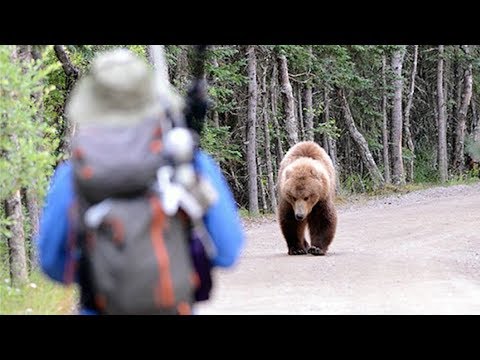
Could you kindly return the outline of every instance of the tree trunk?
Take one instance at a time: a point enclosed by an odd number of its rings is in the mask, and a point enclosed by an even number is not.
[[[217,110],[217,109],[216,105],[213,109],[213,116],[212,114],[213,125],[216,129],[220,127],[219,118],[219,114]],[[214,52],[218,46],[212,45],[212,54],[213,52],[212,59],[212,65],[215,69],[219,67],[218,62],[218,60]],[[218,81],[218,80],[215,76],[212,80],[212,86],[216,86]]]
[[[288,67],[287,60],[285,55],[278,55],[278,60],[280,69],[280,73],[281,91],[284,97],[285,111],[285,125],[287,132],[287,138],[289,146],[290,147],[294,146],[298,141],[298,131],[297,122],[295,118],[294,111],[294,100],[292,87],[289,78]]]
[[[33,45],[31,49],[32,58],[36,60],[40,59],[41,57],[41,49],[42,49],[46,46],[42,45]]]
[[[20,192],[18,189],[6,202],[6,215],[11,220],[12,224],[9,228],[12,236],[8,239],[8,243],[10,255],[10,272],[13,284],[24,284],[28,279],[27,264],[25,247],[24,218],[22,211],[21,198]]]
[[[78,68],[73,65],[63,45],[54,45],[54,50],[58,60],[59,60],[65,73],[66,77],[65,89],[66,99],[68,99],[70,93],[75,83],[80,76],[80,72]],[[64,155],[70,154],[70,143],[73,136],[75,132],[75,123],[71,122],[69,119],[64,116],[64,111],[65,103],[60,111],[61,116],[63,117],[64,123],[62,138],[60,148],[61,153],[66,154]]]
[[[329,90],[325,89],[324,96],[324,123],[328,123],[330,116],[330,101],[328,91]],[[322,134],[323,140],[323,147],[331,157],[330,145],[329,142],[330,136],[326,133]]]
[[[277,67],[276,63],[273,64],[272,77],[270,87],[273,122],[276,138],[277,165],[277,169],[280,167],[280,163],[284,156],[284,152],[282,142],[281,130],[279,125],[277,115],[278,117],[277,100]]]
[[[352,148],[351,141],[352,137],[351,136],[347,136],[347,138],[345,142],[344,161],[344,165],[345,173],[347,174],[351,174],[353,173],[352,166]],[[348,131],[348,126],[347,129]]]
[[[263,173],[261,160],[259,158],[258,163],[258,182],[260,190],[260,194],[262,206],[263,213],[266,213],[268,210],[268,206],[266,197],[266,193],[263,181]]]
[[[313,101],[312,86],[308,83],[305,92],[305,128],[305,139],[308,141],[314,141],[314,129],[313,120],[314,116],[313,111]]]
[[[470,105],[471,97],[472,97],[473,83],[472,64],[469,58],[468,61],[468,66],[464,73],[464,82],[463,91],[461,97],[461,104],[458,113],[456,131],[455,130],[456,137],[454,155],[454,168],[460,175],[464,170],[465,162],[464,149],[465,135],[467,112]],[[463,45],[462,48],[467,56],[469,55],[469,49],[468,45]]]
[[[329,138],[330,157],[331,157],[333,163],[336,170],[336,192],[338,193],[340,190],[340,177],[341,169],[337,157],[336,140]]]
[[[344,116],[347,127],[349,132],[351,136],[358,148],[363,162],[367,168],[372,179],[375,189],[384,185],[384,179],[376,164],[372,155],[369,149],[368,144],[364,137],[358,130],[356,126],[352,115],[350,109],[347,99],[343,90],[339,90],[339,94],[344,112]]]
[[[168,64],[166,63],[165,54],[165,50],[164,45],[148,45],[148,56],[149,60],[154,67],[156,72],[163,81],[170,83],[168,68]]]
[[[476,108],[476,102],[472,94],[471,106],[472,104],[472,113],[473,117],[472,124],[472,128],[473,140],[476,142],[480,142],[480,122]]]
[[[455,102],[454,106],[455,118],[456,120],[458,118],[461,106],[462,97],[462,93],[464,77],[462,73],[462,65],[459,59],[458,51],[457,46],[454,46],[456,55],[453,66],[454,70],[454,79],[456,80],[454,88],[455,88]],[[445,92],[448,98],[449,93],[445,88]],[[448,70],[444,72],[448,75]]]
[[[32,58],[32,46],[30,45],[16,45],[16,53],[14,57],[17,61],[22,62],[29,62]]]
[[[213,126],[218,129],[220,126],[219,115],[218,111],[214,110],[213,111],[212,119],[213,123]]]
[[[80,73],[78,69],[72,63],[63,45],[54,45],[54,50],[56,54],[57,58],[60,62],[65,73],[67,77],[68,78],[74,81],[79,77]]]
[[[402,103],[403,81],[402,72],[403,63],[406,47],[402,46],[393,53],[391,66],[395,77],[393,84],[394,92],[392,111],[392,167],[392,182],[397,185],[405,185],[405,178],[402,153],[402,132],[403,128]]]
[[[22,198],[27,209],[30,227],[30,233],[28,237],[29,245],[29,250],[28,257],[30,264],[30,268],[33,269],[38,266],[38,261],[36,241],[39,231],[39,222],[40,210],[37,195],[32,189],[23,189],[25,196]],[[26,51],[21,58],[28,61],[32,59],[40,59],[41,55],[39,52],[35,52],[33,46],[29,49],[25,49]],[[33,94],[38,107],[42,112],[43,108],[43,104],[39,103],[40,95],[38,92]],[[44,120],[41,117],[34,120],[39,123]]]
[[[337,158],[336,140],[330,136],[329,137],[326,133],[324,137],[327,141],[326,146],[328,148],[328,152],[330,156],[334,166],[336,170],[336,192],[338,193],[340,190],[340,165]],[[325,122],[328,122],[330,119],[330,104],[331,100],[330,99],[329,91],[326,87],[324,95],[325,105]]]
[[[28,273],[26,253],[26,245],[24,229],[24,223],[25,223],[22,206],[21,194],[20,189],[14,192],[5,202],[5,215],[11,222],[9,228],[11,235],[7,240],[9,255],[10,274],[12,281],[17,284],[22,284],[28,280]],[[12,54],[12,60],[19,63],[31,60],[31,45],[17,45]],[[20,146],[18,141],[17,134],[12,134],[11,137],[14,147],[13,151],[18,152]]]
[[[459,51],[459,46],[453,46],[455,57],[454,58],[453,65],[445,61],[444,66],[444,90],[446,106],[446,123],[447,121],[446,129],[447,145],[448,161],[447,166],[456,172],[455,161],[456,160],[455,153],[457,137],[456,136],[456,126],[461,106],[463,83],[464,78],[461,69],[462,68],[458,53]],[[452,93],[449,92],[449,86],[450,82],[449,75],[450,74],[449,67],[453,67],[453,73],[451,83],[456,82],[452,87]],[[455,100],[451,106],[449,106],[449,99],[453,98],[455,94]]]
[[[268,99],[267,93],[266,82],[266,72],[267,68],[265,66],[263,69],[262,86],[263,112],[263,124],[265,143],[265,161],[267,169],[267,176],[268,190],[270,201],[271,206],[274,212],[278,211],[277,210],[277,206],[275,186],[274,177],[274,172],[272,168],[272,164],[270,142],[269,122]]]
[[[37,248],[35,242],[38,236],[39,230],[39,220],[40,210],[37,195],[32,191],[27,189],[25,192],[25,198],[26,206],[28,213],[29,221],[31,230],[29,235],[30,243],[29,261],[30,261],[31,268],[36,268],[38,264]]]
[[[175,87],[183,92],[184,91],[188,81],[188,55],[189,45],[178,45],[179,49],[176,60],[176,64],[175,75],[173,82]]]
[[[257,84],[256,69],[257,63],[254,45],[249,45],[247,48],[248,62],[248,76],[249,80],[248,93],[248,124],[247,147],[247,169],[248,173],[249,203],[249,214],[256,215],[259,213],[258,196],[256,154],[256,119],[257,97]]]
[[[298,111],[297,111],[299,122],[300,130],[299,139],[304,141],[305,137],[305,129],[303,113],[302,93],[302,89],[300,84],[297,87],[297,93]]]
[[[382,106],[382,114],[383,118],[382,125],[383,152],[384,173],[385,181],[388,185],[391,181],[390,170],[389,144],[388,124],[387,105],[387,93],[386,70],[386,57],[384,54],[382,57],[382,79],[383,83]]]
[[[438,163],[440,179],[442,183],[446,182],[448,177],[448,165],[447,148],[446,125],[446,111],[445,96],[443,86],[444,49],[444,45],[439,45],[438,50],[439,52],[437,68],[437,96],[438,118],[437,122],[438,126]]]
[[[431,103],[431,107],[433,110],[433,116],[435,123],[435,130],[438,131],[438,104],[437,89],[436,91],[437,84],[433,85],[432,83],[430,91],[429,102]],[[431,165],[432,167],[437,168],[438,168],[439,151],[438,144],[438,133],[436,137],[435,147],[436,151],[434,153],[434,160]]]
[[[411,157],[407,164],[407,169],[406,173],[408,182],[413,182],[414,176],[414,166],[415,150],[413,141],[411,131],[410,115],[413,103],[413,99],[415,88],[415,83],[417,70],[418,50],[418,45],[414,45],[414,50],[412,68],[411,78],[410,85],[404,119],[405,119],[404,125],[405,137],[405,144],[411,153]]]

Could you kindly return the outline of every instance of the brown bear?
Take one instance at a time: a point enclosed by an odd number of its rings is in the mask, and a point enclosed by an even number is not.
[[[329,155],[316,142],[306,141],[294,145],[285,155],[280,165],[277,184],[278,198],[278,218],[282,233],[287,243],[289,255],[301,255],[309,253],[315,255],[325,255],[335,235],[337,223],[337,215],[334,203],[335,193],[335,169]],[[309,230],[311,244],[309,245],[305,236],[307,225]]]

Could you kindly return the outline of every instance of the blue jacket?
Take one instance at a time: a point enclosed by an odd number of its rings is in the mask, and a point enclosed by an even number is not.
[[[39,235],[37,243],[39,251],[39,258],[41,269],[52,279],[65,285],[76,280],[76,275],[67,273],[73,271],[71,265],[75,257],[75,250],[68,242],[69,226],[68,215],[71,204],[74,200],[73,175],[71,163],[67,161],[58,166],[52,179],[45,206],[41,215]],[[195,157],[195,166],[200,173],[209,179],[218,192],[219,200],[209,209],[204,218],[205,224],[216,247],[217,253],[213,261],[213,266],[226,267],[233,266],[238,258],[244,243],[244,232],[237,212],[237,208],[230,189],[219,168],[211,157],[199,150]],[[89,309],[83,309],[82,313],[90,313]]]

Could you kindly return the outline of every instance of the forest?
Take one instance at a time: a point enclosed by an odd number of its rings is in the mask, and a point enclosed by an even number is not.
[[[338,174],[337,193],[346,196],[388,188],[395,189],[414,184],[444,184],[478,178],[480,174],[480,46],[465,45],[209,45],[205,65],[210,105],[205,126],[201,135],[201,147],[217,160],[232,190],[240,212],[251,216],[273,213],[276,208],[276,177],[280,161],[291,146],[301,140],[313,140],[322,146],[332,158]],[[148,45],[1,45],[0,53],[0,279],[8,278],[14,283],[25,283],[37,266],[34,242],[39,226],[39,218],[47,189],[56,165],[69,157],[69,139],[76,129],[64,115],[65,103],[75,82],[87,71],[95,54],[116,47],[127,47],[147,60],[151,58]],[[191,81],[196,54],[192,45],[165,45],[170,82],[184,95]]]

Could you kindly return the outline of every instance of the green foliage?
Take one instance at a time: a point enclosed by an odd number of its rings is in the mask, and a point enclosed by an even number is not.
[[[479,142],[475,142],[472,136],[470,136],[466,138],[465,143],[465,153],[467,153],[474,161],[479,162],[480,162],[480,140]]]
[[[240,208],[238,212],[240,217],[240,218],[244,219],[246,218],[250,218],[251,216],[248,210],[248,209],[241,207],[243,208]]]
[[[234,112],[238,107],[238,103],[235,95],[235,89],[244,85],[247,83],[247,77],[244,68],[246,64],[246,59],[240,56],[238,49],[232,46],[216,47],[215,50],[211,50],[209,55],[210,59],[215,57],[218,66],[214,66],[212,61],[206,62],[206,71],[213,80],[209,87],[209,95],[214,105],[215,110],[222,113]]]
[[[356,173],[349,175],[342,181],[341,186],[342,190],[347,193],[364,193],[373,191],[375,188],[374,184],[369,175],[363,175]]]
[[[414,181],[418,183],[432,183],[438,181],[438,172],[436,168],[436,159],[435,150],[420,150],[416,152],[416,156],[414,166]]]
[[[87,69],[89,65],[93,59],[98,53],[103,52],[114,49],[120,47],[130,47],[126,45],[67,45],[66,48],[69,55],[73,64],[79,67],[83,70]],[[138,45],[134,46],[138,48]]]
[[[7,228],[12,224],[11,220],[6,217],[4,213],[4,207],[0,205],[0,273],[2,270],[2,268],[8,269],[9,259],[8,240],[11,236],[11,232]]]
[[[402,157],[404,161],[409,161],[413,159],[411,158],[415,159],[415,157],[411,150],[407,148],[403,147],[402,150]]]
[[[7,249],[6,247],[7,239],[11,236],[11,232],[7,228],[12,224],[11,220],[6,217],[3,206],[0,206],[0,254]],[[2,248],[2,245],[6,246],[4,247],[6,248]],[[0,259],[0,263],[1,265],[1,261]]]
[[[314,70],[317,75],[314,82],[322,86],[361,90],[369,85],[369,80],[358,71],[358,65],[355,61],[354,57],[359,57],[359,49],[364,50],[363,47],[355,46],[354,47],[337,45],[324,45],[320,46],[313,46],[317,59]],[[371,48],[367,48],[366,51]]]
[[[368,146],[372,153],[373,152],[383,150],[383,144],[377,140],[377,138],[369,136],[367,139]]]
[[[55,160],[54,151],[58,145],[59,140],[54,137],[56,131],[48,122],[44,121],[41,106],[44,97],[56,90],[45,84],[46,77],[58,68],[59,64],[45,64],[41,61],[23,62],[12,61],[12,55],[16,49],[12,46],[0,46],[0,72],[2,76],[0,82],[0,154],[0,201],[7,199],[16,191],[24,186],[41,198],[44,196]],[[5,223],[4,213],[0,222],[0,233],[5,236]]]
[[[449,178],[446,184],[448,186],[460,185],[469,184],[473,184],[479,182],[479,176],[480,170],[478,169],[472,169],[474,170],[461,174],[455,174]]]
[[[474,167],[466,173],[466,177],[469,179],[475,179],[475,181],[479,181],[477,180],[480,179],[480,166],[475,166],[477,167]]]
[[[165,48],[165,54],[167,65],[170,68],[176,65],[176,60],[181,49],[179,45],[166,45]]]
[[[231,141],[231,135],[230,128],[227,126],[217,128],[210,126],[205,126],[205,127],[202,133],[201,144],[202,149],[211,155],[221,166],[230,163],[237,163],[241,161],[242,154],[239,146]]]
[[[147,53],[146,46],[144,45],[127,45],[126,47],[130,50],[135,53],[139,56],[145,59],[147,58]]]
[[[274,47],[278,53],[286,55],[288,62],[289,69],[294,73],[307,73],[303,78],[308,78],[311,74],[311,70],[313,70],[313,65],[315,58],[310,52],[309,46],[291,45],[279,45]]]
[[[147,56],[146,45],[67,45],[66,48],[70,58],[72,62],[75,66],[79,67],[81,71],[85,71],[89,69],[90,64],[94,57],[100,53],[118,48],[127,48],[141,57],[145,59]]]
[[[341,133],[340,129],[336,126],[336,120],[332,118],[328,122],[318,123],[317,124],[314,128],[314,133],[322,135],[327,135],[334,139],[338,139],[340,137]]]
[[[249,222],[262,221],[262,219],[271,219],[274,214],[274,213],[267,211],[269,210],[265,211],[263,209],[259,209],[259,213],[255,215],[254,215],[250,213],[249,212],[247,208],[241,207],[238,212],[240,218],[241,220]]]
[[[43,121],[49,125],[49,132],[48,134],[52,140],[54,139],[58,140],[61,137],[64,124],[63,113],[63,107],[66,100],[66,76],[56,57],[53,47],[49,46],[46,50],[43,56],[43,62],[45,66],[52,66],[56,64],[58,66],[46,75],[45,82],[46,86],[54,90],[44,95],[43,102]]]

